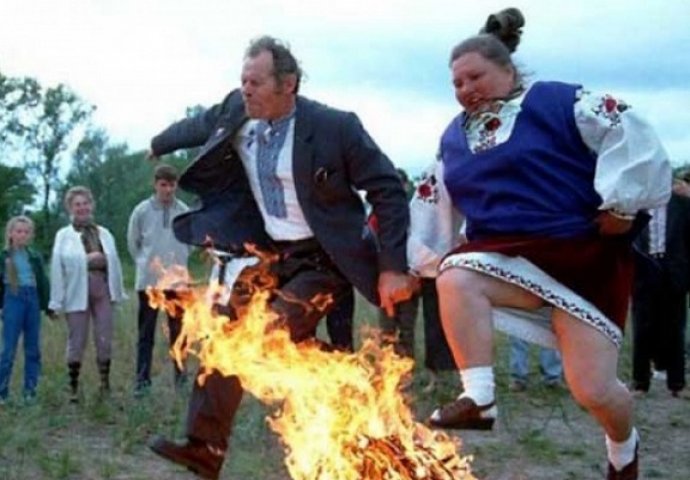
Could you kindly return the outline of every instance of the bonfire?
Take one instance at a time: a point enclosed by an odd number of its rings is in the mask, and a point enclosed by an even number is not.
[[[415,479],[444,480],[473,479],[469,465],[470,457],[459,457],[460,440],[431,429],[416,421],[401,392],[402,381],[411,375],[413,361],[397,356],[390,345],[382,348],[373,335],[365,339],[360,349],[354,353],[325,350],[318,342],[292,343],[285,328],[276,328],[277,316],[267,307],[271,294],[270,288],[259,289],[237,320],[230,321],[216,310],[209,299],[218,299],[229,286],[213,281],[210,285],[193,289],[171,302],[161,292],[177,283],[188,284],[187,271],[173,269],[167,272],[157,289],[150,289],[149,294],[153,306],[169,309],[184,308],[182,332],[171,352],[180,363],[189,355],[197,356],[205,372],[216,370],[225,375],[238,375],[245,389],[273,409],[266,422],[278,434],[285,451],[285,463],[292,480],[410,480]],[[325,307],[330,300],[325,296],[317,302]]]

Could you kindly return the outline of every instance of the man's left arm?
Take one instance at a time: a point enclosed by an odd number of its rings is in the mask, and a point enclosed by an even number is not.
[[[177,150],[203,146],[217,129],[219,119],[231,109],[241,107],[241,95],[239,90],[235,89],[227,95],[223,101],[194,116],[182,119],[172,124],[152,138],[148,155],[149,159],[154,159]]]
[[[379,225],[378,237],[380,249],[378,253],[379,281],[378,288],[382,307],[391,313],[394,303],[407,299],[411,294],[411,283],[407,273],[406,243],[409,225],[409,212],[406,195],[400,179],[392,163],[365,130],[355,114],[349,113],[345,119],[344,134],[346,165],[349,177],[355,188],[366,192],[366,199],[372,207]]]

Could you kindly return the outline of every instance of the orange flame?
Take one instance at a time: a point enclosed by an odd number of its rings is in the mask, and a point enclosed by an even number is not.
[[[458,457],[459,441],[416,422],[400,391],[401,380],[412,373],[413,361],[396,356],[391,346],[383,348],[372,338],[365,339],[359,351],[354,353],[324,351],[317,342],[293,343],[285,329],[275,327],[278,317],[267,307],[271,292],[267,289],[259,290],[236,322],[215,313],[204,289],[191,289],[171,302],[153,288],[149,292],[151,304],[158,307],[184,309],[183,328],[171,352],[179,363],[190,353],[198,357],[205,371],[217,370],[224,375],[237,375],[245,389],[263,402],[275,406],[275,411],[267,420],[271,429],[280,435],[286,454],[285,464],[294,480],[356,480],[365,479],[388,480],[436,479],[441,480],[474,479],[470,472],[469,457]],[[168,271],[162,285],[171,285],[179,281],[179,272]]]

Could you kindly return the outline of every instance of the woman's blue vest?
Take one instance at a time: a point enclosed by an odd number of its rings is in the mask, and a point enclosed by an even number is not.
[[[572,237],[590,234],[597,230],[593,222],[602,201],[594,186],[596,155],[584,144],[574,120],[574,102],[578,86],[554,82],[537,82],[530,89],[524,98],[509,139],[494,147],[474,154],[468,146],[463,126],[464,114],[456,117],[443,134],[441,141],[441,154],[444,165],[444,180],[454,204],[465,216],[467,221],[466,232],[469,240],[508,235],[530,235],[546,237]]]

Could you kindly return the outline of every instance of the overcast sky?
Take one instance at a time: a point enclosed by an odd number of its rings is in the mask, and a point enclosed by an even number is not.
[[[183,115],[188,105],[213,105],[239,83],[242,55],[249,39],[266,33],[288,41],[307,74],[301,93],[336,107],[357,112],[374,138],[397,165],[416,173],[433,158],[441,131],[459,109],[453,97],[447,60],[452,45],[479,30],[488,14],[510,5],[522,8],[527,23],[516,59],[534,78],[578,82],[593,90],[619,95],[652,122],[674,162],[690,162],[690,1],[684,0],[481,1],[409,0],[290,1],[270,0],[0,0],[0,70],[7,76],[35,76],[44,85],[66,84],[97,109],[94,120],[108,131],[113,141],[125,141],[134,149],[147,148],[150,137]]]

